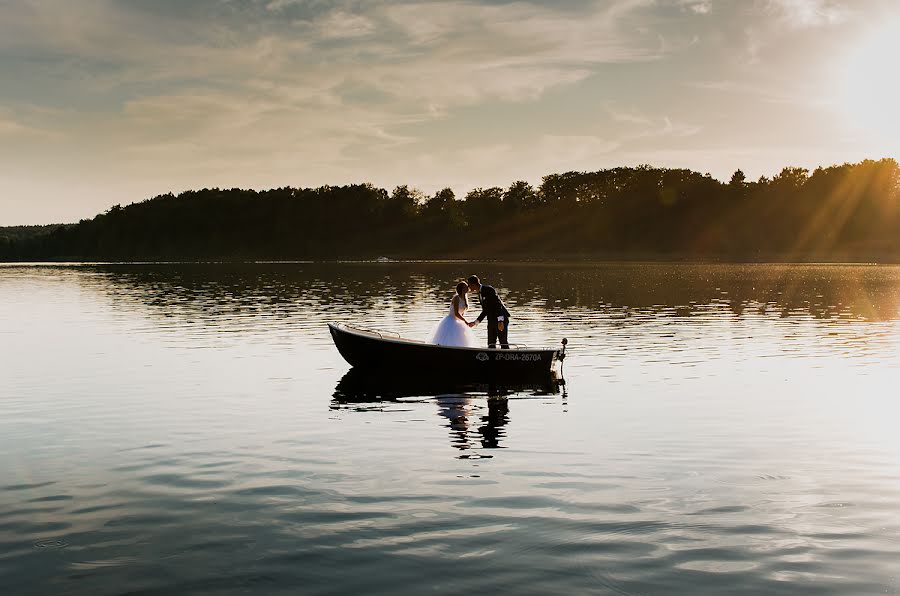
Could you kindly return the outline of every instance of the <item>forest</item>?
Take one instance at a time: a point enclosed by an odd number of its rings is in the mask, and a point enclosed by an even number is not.
[[[751,181],[738,169],[727,183],[691,170],[638,166],[545,175],[539,187],[520,180],[507,187],[475,188],[460,198],[448,187],[430,196],[406,185],[389,191],[367,183],[313,188],[280,188],[262,191],[217,188],[166,194],[125,206],[116,205],[105,212],[73,224],[0,228],[0,261],[308,260],[390,258],[586,258],[609,259],[687,259],[737,261],[855,261],[900,262],[900,165],[889,158],[814,169],[786,167],[777,176]]]

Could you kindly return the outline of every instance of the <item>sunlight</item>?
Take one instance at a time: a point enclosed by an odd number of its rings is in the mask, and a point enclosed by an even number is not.
[[[898,59],[900,52],[900,20],[894,20],[888,25],[875,30],[850,49],[841,62],[842,78],[838,89],[840,107],[845,113],[850,123],[877,139],[888,143],[885,147],[892,151],[900,150],[900,118],[897,113],[897,107],[900,103],[900,79],[897,75]]]

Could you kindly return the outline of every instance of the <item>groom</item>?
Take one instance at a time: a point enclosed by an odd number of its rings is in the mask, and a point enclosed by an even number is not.
[[[498,338],[503,349],[509,349],[508,336],[508,330],[510,314],[492,286],[481,284],[478,276],[472,275],[467,280],[470,291],[477,292],[482,307],[482,311],[475,321],[468,323],[469,327],[473,327],[487,317],[488,321],[488,348],[496,348]]]

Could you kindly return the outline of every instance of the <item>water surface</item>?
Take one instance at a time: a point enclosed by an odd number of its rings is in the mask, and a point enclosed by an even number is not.
[[[897,431],[900,370],[900,267],[857,266],[624,264],[298,263],[241,265],[0,266],[0,594],[198,594],[283,593],[454,594],[475,590],[522,594],[578,593],[645,594],[880,594],[900,591],[900,435]],[[338,319],[423,337],[445,312],[456,279],[475,272],[497,287],[513,312],[511,341],[555,346],[564,335],[571,343],[562,386],[419,386],[405,382],[402,364],[374,384],[351,373],[333,347],[324,323]]]

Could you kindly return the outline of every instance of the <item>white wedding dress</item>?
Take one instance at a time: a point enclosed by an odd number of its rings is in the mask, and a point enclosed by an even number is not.
[[[430,343],[447,346],[462,347],[478,347],[478,342],[471,328],[454,314],[453,309],[454,307],[451,301],[449,313],[436,325],[427,341]],[[459,296],[458,306],[459,314],[463,317],[468,307],[468,304],[465,295]]]

